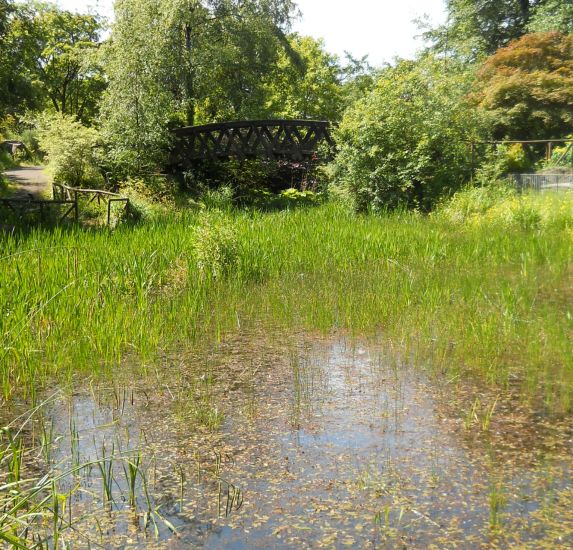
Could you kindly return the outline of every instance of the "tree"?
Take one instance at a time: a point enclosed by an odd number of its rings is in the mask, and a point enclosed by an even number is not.
[[[97,113],[98,102],[105,86],[105,82],[102,71],[97,62],[96,53],[99,46],[102,23],[98,16],[77,14],[48,5],[37,8],[34,18],[35,37],[38,51],[36,60],[37,74],[48,99],[55,111],[64,115],[72,115],[85,122],[91,122]]]
[[[171,117],[182,107],[183,95],[180,70],[177,63],[181,50],[179,42],[181,36],[166,20],[164,11],[156,0],[118,0],[115,5],[115,19],[110,42],[103,50],[103,60],[109,84],[102,98],[101,111],[102,138],[109,146],[108,155],[112,163],[125,169],[140,172],[152,169],[162,162],[165,148],[169,141],[168,125]]]
[[[0,115],[8,114],[13,115],[38,106],[41,101],[35,85],[34,56],[30,38],[32,31],[30,12],[26,5],[16,3],[10,0],[0,0]]]
[[[102,73],[95,60],[95,53],[99,44],[99,36],[102,26],[98,17],[91,15],[81,15],[62,10],[51,4],[41,4],[33,2],[12,3],[8,0],[0,0],[0,93],[0,107],[15,115],[30,109],[40,110],[48,105],[58,112],[75,116],[86,121],[93,119],[98,99],[105,84]]]
[[[467,60],[472,61],[485,55],[490,55],[513,40],[518,38],[527,32],[527,28],[533,12],[548,0],[446,0],[448,18],[446,24],[425,33],[425,37],[433,44],[433,50],[441,54],[459,56]]]
[[[95,129],[85,127],[74,117],[58,112],[41,116],[39,121],[39,136],[41,149],[46,153],[46,160],[54,181],[77,187],[94,182],[100,183],[101,177],[97,168],[98,162],[96,152],[96,146],[98,142],[98,134]]]
[[[345,62],[343,65],[341,78],[344,104],[345,108],[348,108],[371,92],[374,87],[380,72],[370,65],[367,56],[360,58],[355,58],[347,52],[345,52]]]
[[[264,78],[272,69],[281,45],[286,42],[285,31],[292,11],[291,0],[118,0],[115,5],[115,19],[110,42],[104,51],[105,67],[110,85],[103,98],[101,118],[104,136],[110,145],[110,154],[116,163],[137,171],[147,170],[162,164],[169,141],[169,125],[191,124],[227,118],[240,118],[254,116],[261,110]]]
[[[343,89],[342,84],[343,70],[337,57],[326,52],[322,41],[294,34],[289,39],[291,52],[283,51],[266,83],[267,95],[266,110],[273,116],[281,118],[321,119],[333,121],[339,120],[343,106]],[[297,63],[293,62],[293,51],[296,55]]]
[[[487,60],[481,68],[473,94],[474,100],[484,112],[490,116],[494,129],[494,133],[497,138],[528,139],[542,139],[559,138],[571,132],[573,121],[573,37],[554,32],[529,34],[501,49]]]
[[[546,2],[538,7],[534,12],[528,27],[529,32],[535,32],[558,31],[567,34],[573,33],[573,0],[546,0]]]
[[[471,108],[464,100],[472,79],[472,74],[452,68],[444,73],[442,61],[431,56],[418,61],[401,61],[395,66],[383,70],[375,87],[369,95],[347,111],[336,134],[336,138],[339,151],[334,163],[335,189],[347,197],[358,211],[372,210],[377,211],[399,207],[414,207],[427,210],[442,196],[453,192],[469,179],[470,151],[467,141],[480,135],[480,124]]]
[[[286,36],[275,22],[259,12],[254,4],[246,3],[242,6],[229,6],[214,21],[212,16],[209,24],[202,27],[195,24],[194,40],[195,48],[186,52],[192,62],[191,69],[195,73],[194,88],[188,91],[188,97],[195,97],[195,110],[187,118],[188,123],[203,123],[226,119],[258,118],[266,116],[265,97],[266,91],[264,85],[266,78],[274,69],[279,59],[280,52],[290,47]]]

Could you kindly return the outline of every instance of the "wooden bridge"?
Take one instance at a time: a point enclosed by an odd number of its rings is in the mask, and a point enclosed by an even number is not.
[[[256,120],[218,123],[175,129],[175,143],[171,157],[171,165],[178,168],[186,168],[202,161],[216,161],[234,158],[240,160],[258,158],[274,160],[307,161],[314,158],[321,144],[325,144],[332,148],[334,143],[330,133],[330,123],[326,121],[300,120]]]

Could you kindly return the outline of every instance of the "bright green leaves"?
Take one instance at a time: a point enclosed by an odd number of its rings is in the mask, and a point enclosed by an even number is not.
[[[464,98],[471,82],[471,75],[451,69],[445,72],[443,63],[434,58],[424,58],[417,62],[404,61],[382,72],[375,89],[365,98],[347,111],[337,134],[339,153],[335,163],[336,185],[352,202],[358,211],[373,210],[378,211],[400,207],[415,207],[427,210],[442,195],[450,193],[460,186],[468,176],[470,150],[466,141],[481,127]]]

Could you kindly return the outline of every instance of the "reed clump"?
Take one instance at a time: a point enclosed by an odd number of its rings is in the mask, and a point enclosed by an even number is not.
[[[573,245],[568,202],[545,196],[526,198],[508,195],[478,212],[465,205],[467,216],[452,216],[454,205],[428,217],[413,213],[397,213],[380,216],[358,216],[335,204],[280,212],[235,211],[177,213],[138,226],[99,231],[77,228],[36,229],[22,234],[0,236],[0,397],[5,402],[17,394],[30,399],[47,382],[71,380],[76,374],[113,376],[113,367],[126,360],[159,361],[164,350],[187,346],[237,328],[237,323],[264,319],[287,328],[343,330],[356,334],[377,333],[402,345],[419,364],[445,372],[451,377],[479,376],[492,385],[518,384],[526,398],[541,397],[553,411],[570,411],[573,393],[573,358],[570,353],[573,316],[572,272],[570,267]],[[501,224],[491,211],[505,211],[504,201],[520,201],[535,212],[523,211],[521,221]]]

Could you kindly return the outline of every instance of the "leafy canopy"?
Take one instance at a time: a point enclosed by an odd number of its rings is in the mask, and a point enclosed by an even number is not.
[[[59,113],[53,114],[44,114],[39,121],[39,137],[42,150],[46,153],[46,157],[52,177],[55,182],[77,187],[102,179],[97,168],[97,154],[98,134],[95,129],[86,127],[73,117]]]
[[[427,210],[443,195],[455,191],[469,178],[470,154],[467,142],[478,130],[475,115],[463,99],[471,83],[471,75],[466,72],[453,70],[444,73],[444,65],[438,58],[426,57],[417,62],[403,61],[383,71],[373,91],[347,111],[336,135],[339,152],[334,165],[335,180],[338,190],[349,198],[358,211],[372,210],[377,211],[399,207],[416,207]]]
[[[153,169],[164,161],[170,138],[169,127],[224,119],[249,118],[262,114],[265,76],[272,71],[281,45],[287,41],[284,31],[288,25],[293,7],[289,0],[118,0],[115,5],[115,19],[110,42],[104,53],[105,65],[109,86],[103,97],[101,122],[104,138],[110,145],[109,155],[115,163],[127,170],[139,172]]]
[[[541,4],[535,11],[531,20],[528,26],[528,32],[558,31],[567,34],[573,33],[573,0],[546,0],[545,3]]]
[[[473,96],[480,108],[489,115],[497,138],[530,139],[559,138],[571,132],[573,121],[573,37],[556,32],[529,34],[501,49],[487,60],[480,70]]]
[[[433,44],[433,50],[438,53],[462,58],[468,61],[472,62],[481,57],[493,54],[499,48],[520,37],[527,32],[527,27],[535,10],[545,4],[548,0],[446,0],[446,6],[448,17],[445,24],[425,33],[425,37]]]
[[[335,121],[339,120],[343,106],[343,93],[342,84],[343,70],[337,57],[327,52],[322,41],[309,37],[295,35],[289,38],[289,49],[280,52],[275,66],[266,83],[266,110],[269,115],[280,118],[289,118],[314,119]],[[297,58],[297,63],[293,63],[293,51]]]
[[[15,4],[9,0],[0,0],[0,112],[20,115],[27,110],[52,109],[63,114],[73,115],[87,122],[94,120],[99,99],[106,82],[98,65],[96,56],[103,24],[97,16],[77,14],[61,9],[54,4],[28,1]]]

